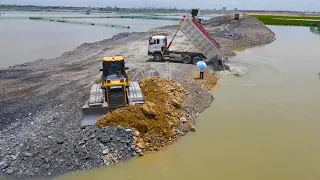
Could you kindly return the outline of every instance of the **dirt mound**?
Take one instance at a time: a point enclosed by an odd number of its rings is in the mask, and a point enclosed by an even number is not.
[[[138,137],[135,141],[140,149],[153,150],[171,143],[175,134],[181,127],[183,116],[179,109],[183,102],[187,91],[177,82],[158,77],[154,77],[140,82],[140,85],[145,98],[146,102],[143,106],[129,106],[115,110],[108,114],[101,117],[97,122],[97,126],[101,127],[108,126],[117,126],[119,125],[135,129],[140,133]]]

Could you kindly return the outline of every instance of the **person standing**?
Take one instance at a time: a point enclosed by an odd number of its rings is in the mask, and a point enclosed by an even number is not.
[[[197,67],[199,68],[200,72],[200,79],[204,79],[204,73],[206,69],[207,65],[206,64],[203,60],[201,60],[197,62]]]

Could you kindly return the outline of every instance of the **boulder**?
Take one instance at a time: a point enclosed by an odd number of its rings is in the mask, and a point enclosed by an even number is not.
[[[142,109],[144,114],[147,115],[155,116],[156,114],[155,110],[150,106],[146,103],[144,105],[143,103]]]
[[[179,107],[180,103],[176,100],[178,99],[172,99],[171,102],[173,106],[178,107]]]
[[[156,105],[156,104],[152,102],[148,101],[146,101],[146,104],[151,107],[157,106]]]

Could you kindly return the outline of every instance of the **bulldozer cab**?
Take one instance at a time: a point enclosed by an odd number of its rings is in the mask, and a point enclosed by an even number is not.
[[[93,84],[91,88],[89,98],[86,102],[82,109],[82,120],[81,125],[85,126],[88,125],[94,125],[99,118],[109,112],[118,108],[123,107],[130,103],[131,105],[142,104],[144,103],[144,99],[138,82],[130,82],[130,80],[127,71],[129,70],[125,66],[124,58],[121,56],[116,56],[112,57],[106,57],[102,59],[102,64],[103,68],[99,70],[102,71],[101,79],[99,84]]]
[[[126,73],[127,68],[125,67],[124,58],[121,56],[116,56],[114,57],[107,57],[103,58],[102,80],[102,84],[105,84],[106,81],[110,81],[108,82],[115,81],[121,79],[126,79],[128,82],[127,71]]]

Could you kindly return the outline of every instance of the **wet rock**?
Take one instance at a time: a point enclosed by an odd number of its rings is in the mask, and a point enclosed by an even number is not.
[[[136,153],[140,153],[143,152],[141,149],[137,148],[136,151]]]

